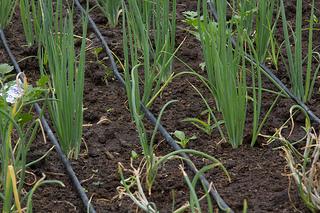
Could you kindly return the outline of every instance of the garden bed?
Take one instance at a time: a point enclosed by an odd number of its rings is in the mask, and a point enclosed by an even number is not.
[[[217,168],[212,169],[205,174],[206,179],[214,184],[216,190],[233,211],[242,212],[244,200],[248,201],[248,212],[292,212],[296,211],[309,212],[301,198],[297,187],[288,177],[290,173],[282,150],[272,150],[282,145],[278,140],[266,146],[267,138],[259,137],[254,147],[250,146],[252,135],[252,118],[250,114],[253,110],[248,103],[248,116],[245,124],[243,144],[236,149],[232,148],[230,143],[219,143],[221,138],[217,129],[209,136],[189,122],[180,122],[186,118],[208,119],[200,114],[206,107],[200,96],[193,88],[191,84],[198,88],[210,105],[214,107],[214,100],[201,81],[193,75],[180,75],[172,80],[155,100],[149,110],[157,117],[164,104],[171,100],[179,100],[166,108],[160,122],[169,133],[179,130],[184,131],[187,137],[196,135],[197,139],[189,141],[186,148],[202,151],[220,160],[227,170],[231,178],[230,183],[222,170]],[[91,49],[86,55],[84,97],[84,117],[83,138],[86,145],[82,144],[79,160],[70,160],[72,167],[91,201],[96,212],[131,212],[137,208],[128,197],[118,198],[117,187],[121,184],[118,167],[119,162],[129,169],[132,149],[141,156],[133,161],[136,169],[142,159],[142,150],[137,131],[128,109],[126,93],[112,73],[107,77],[104,67],[98,64]],[[53,150],[46,158],[27,170],[39,179],[44,172],[46,179],[61,180],[66,186],[46,185],[36,190],[33,199],[34,212],[87,212],[56,152]],[[159,171],[148,200],[155,203],[160,212],[170,212],[172,208],[173,192],[174,190],[175,210],[189,200],[189,190],[179,168],[180,160],[173,160],[166,163]],[[31,84],[40,78],[39,64],[36,58],[24,58],[37,55],[37,44],[27,48],[18,7],[12,21],[4,31],[11,49],[17,60],[25,59],[18,63]],[[176,55],[200,74],[206,76],[198,65],[204,61],[200,42],[192,35],[183,29],[176,29],[176,47],[186,39]],[[115,30],[106,26],[107,20],[97,7],[90,13],[113,53],[123,60],[122,21]],[[265,135],[273,135],[290,116],[289,109],[295,103],[288,99],[280,98],[271,112],[261,132]],[[39,134],[34,141],[26,157],[29,162],[41,156],[52,146],[49,140],[45,143],[39,129]],[[183,1],[177,0],[177,25],[183,28],[189,27],[180,20],[184,20],[183,11],[197,11],[197,0]],[[155,156],[163,156],[174,150],[158,132],[155,141],[156,145]],[[303,113],[295,116],[295,129],[289,140],[296,141],[306,134],[301,127],[305,125]],[[307,105],[316,115],[320,116],[319,82],[317,79],[312,97]],[[286,69],[280,59],[278,71],[266,63],[276,76],[290,88]],[[288,21],[294,26],[295,20],[295,1],[285,0],[285,7]],[[264,116],[277,96],[264,91],[261,111]],[[302,28],[307,28],[310,14],[310,1],[303,1]],[[92,48],[104,48],[89,25],[87,37],[92,41]],[[208,164],[207,160],[197,156],[189,156],[198,169]],[[0,63],[11,63],[1,42],[0,42]],[[279,21],[275,33],[278,43],[284,41],[281,21]],[[187,71],[187,67],[175,60],[173,71],[177,73]],[[275,90],[275,86],[267,77],[263,76],[263,88]],[[303,57],[307,52],[308,30],[303,35]],[[315,29],[313,47],[317,47],[320,43],[318,39],[320,32]],[[152,133],[154,126],[144,117],[145,128]],[[103,49],[99,54],[100,60],[108,55]],[[75,34],[81,34],[83,30],[79,27],[74,30]],[[27,174],[27,180],[33,182],[34,176]],[[284,136],[288,134],[291,124],[284,132]],[[315,7],[320,9],[320,2],[315,2]],[[217,119],[221,120],[222,116],[216,113]],[[320,17],[319,11],[315,11],[315,16]],[[79,20],[80,15],[75,15],[75,21]],[[108,66],[111,71],[110,62],[104,62]],[[318,132],[318,124],[313,123],[314,126]],[[99,123],[103,117],[109,119]],[[74,14],[81,14],[77,8]],[[122,67],[117,64],[120,73]],[[314,61],[313,68],[318,65]],[[282,54],[286,55],[284,47]],[[214,204],[214,210],[219,208]],[[186,169],[189,175],[193,174]],[[48,112],[45,117],[49,118]]]

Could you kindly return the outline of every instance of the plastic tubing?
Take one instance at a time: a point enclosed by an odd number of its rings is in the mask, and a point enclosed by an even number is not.
[[[41,119],[42,124],[53,145],[55,146],[55,149],[60,157],[69,174],[74,185],[83,202],[86,207],[89,203],[89,209],[90,213],[95,213],[95,211],[89,200],[86,195],[69,162],[67,158],[64,154],[52,131],[51,130],[44,116],[42,116]],[[11,61],[15,69],[18,74],[21,73],[21,70],[9,48],[4,34],[2,29],[0,25],[0,36],[3,43]],[[40,106],[36,103],[35,102],[34,106],[36,110],[39,115],[41,114],[41,110]],[[24,80],[23,75],[19,76],[22,82],[24,82]]]
[[[320,120],[308,107],[291,92],[275,75],[264,65],[259,62],[259,65],[262,70],[267,74],[269,79],[271,78],[280,88],[282,90],[295,102],[299,105],[306,111],[310,118],[311,118],[319,124],[320,124]],[[211,1],[209,0],[207,0],[207,3],[209,7],[210,8],[215,20],[218,22],[218,16],[217,12],[214,7]],[[257,60],[249,54],[245,53],[245,56],[250,60],[255,63],[257,63]],[[233,38],[231,38],[231,41],[234,47],[236,47],[236,40]]]
[[[117,70],[113,56],[105,40],[94,22],[88,14],[88,20],[97,35],[103,44],[107,52],[109,59],[110,59],[113,71],[116,77],[122,86],[126,89],[125,82]],[[215,190],[214,190],[212,186],[211,188],[209,182],[205,179],[203,175],[200,175],[199,179],[203,182],[208,189],[210,188],[210,193],[211,195],[221,207],[231,213],[235,213],[231,209],[223,200]],[[181,150],[181,149],[161,124],[159,124],[158,129],[160,132],[165,138],[173,148],[175,150]],[[141,109],[154,125],[156,125],[157,121],[157,120],[152,114],[144,105],[140,100]],[[189,163],[192,162],[184,152],[179,155],[191,161],[185,161],[189,168],[194,174],[198,174],[198,171],[194,165],[195,164]],[[83,9],[78,0],[75,0],[75,3],[80,10],[81,10],[84,15],[86,15],[86,11]]]

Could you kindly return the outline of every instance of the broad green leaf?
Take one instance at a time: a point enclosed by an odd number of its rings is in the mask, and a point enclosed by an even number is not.
[[[185,139],[185,133],[181,131],[176,130],[174,133],[174,134],[178,139],[183,140]]]
[[[21,126],[22,126],[29,121],[31,121],[33,118],[33,116],[29,114],[21,114],[20,117],[19,122]]]
[[[193,140],[198,138],[194,135],[188,140]]]
[[[48,82],[49,84],[50,78],[50,76],[46,76],[44,75],[36,82],[38,83],[36,83],[38,87],[44,87]]]
[[[5,74],[11,72],[14,68],[14,67],[7,64],[0,64],[0,74],[4,75]]]

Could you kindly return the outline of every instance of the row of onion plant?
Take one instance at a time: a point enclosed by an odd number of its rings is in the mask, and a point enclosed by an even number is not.
[[[180,150],[170,153],[163,157],[156,156],[154,152],[155,146],[155,137],[161,117],[166,107],[175,101],[169,101],[161,110],[154,130],[151,136],[148,135],[143,122],[143,117],[140,104],[145,104],[149,107],[156,94],[159,92],[161,83],[167,84],[172,77],[171,71],[172,63],[172,59],[175,53],[174,46],[175,18],[176,14],[175,9],[176,2],[173,0],[173,8],[172,17],[170,23],[169,1],[128,1],[128,7],[123,3],[123,37],[125,60],[125,79],[129,105],[132,117],[136,125],[141,143],[146,164],[145,172],[146,170],[145,180],[147,189],[151,195],[153,184],[156,178],[160,164],[168,160],[172,160],[176,158],[180,159],[189,160],[177,155],[181,153],[191,153],[195,155],[200,155],[213,161],[213,164],[204,168],[191,182],[184,171],[183,173],[185,178],[190,189],[190,203],[177,210],[177,212],[182,212],[189,207],[193,213],[196,209],[201,210],[199,201],[207,197],[208,205],[211,207],[211,201],[209,197],[209,193],[210,189],[204,186],[205,196],[198,198],[195,192],[195,184],[202,173],[218,165],[226,172],[225,168],[214,158],[203,153],[193,150]],[[129,170],[133,173],[131,178],[125,180],[122,171],[125,168],[119,163],[119,169],[122,182],[122,187],[118,188],[120,194],[129,196],[139,207],[148,212],[158,212],[155,203],[149,202],[144,194],[142,185],[140,180],[143,167],[137,169],[133,168]],[[144,87],[143,95],[141,103],[140,89],[142,84]],[[138,186],[138,191],[132,193],[132,186]],[[138,74],[143,70],[144,78]],[[151,89],[155,90],[151,96]],[[213,212],[210,207],[208,212]],[[153,37],[153,39],[149,37],[150,33]],[[144,82],[141,84],[142,78]]]
[[[83,92],[84,86],[85,52],[86,35],[88,19],[83,17],[82,21],[83,31],[81,48],[78,56],[76,55],[74,47],[73,18],[73,6],[68,8],[66,17],[62,14],[62,0],[58,0],[56,6],[56,10],[53,9],[52,0],[47,1],[41,1],[42,21],[42,38],[40,39],[42,46],[40,44],[38,54],[41,74],[45,75],[46,71],[44,63],[47,59],[51,78],[52,78],[51,93],[52,97],[59,100],[48,104],[49,109],[53,123],[63,150],[67,156],[77,158],[79,154],[82,137],[83,111]]]
[[[215,96],[217,107],[221,112],[223,116],[229,139],[233,147],[237,147],[242,141],[242,135],[248,101],[253,102],[253,134],[251,146],[253,146],[262,127],[283,89],[279,92],[269,91],[262,88],[261,83],[261,74],[266,72],[260,68],[267,58],[271,59],[276,67],[279,54],[275,50],[277,45],[273,35],[280,12],[273,18],[273,11],[276,6],[275,1],[233,1],[231,7],[235,10],[237,9],[238,13],[233,15],[231,20],[225,22],[227,2],[214,1],[214,4],[217,8],[218,14],[213,13],[215,17],[220,22],[213,22],[207,10],[205,2],[203,0],[203,16],[200,16],[200,0],[198,8],[198,27],[198,31],[203,48],[208,78],[211,84],[213,96]],[[304,101],[310,99],[314,81],[320,66],[316,68],[312,82],[310,78],[312,53],[314,54],[311,43],[312,39],[313,22],[310,17],[308,62],[308,68],[305,83],[306,90],[305,92]],[[289,38],[287,29],[284,29],[286,41],[286,45],[288,52],[290,68],[301,67],[304,60],[307,60],[301,58],[301,48],[298,47],[301,42],[301,27],[298,36],[293,35],[297,46],[295,52],[296,57],[301,59],[295,62],[296,66],[293,65],[293,61],[290,50]],[[261,123],[260,112],[262,96],[262,91],[277,93],[278,96]],[[250,73],[252,77],[252,87],[246,87],[245,77],[245,73],[248,68],[244,66],[245,60],[249,59],[251,66]],[[283,25],[287,26],[283,5],[283,0],[280,6],[283,17]],[[252,97],[247,96],[247,89],[252,89]],[[254,18],[254,14],[256,21],[255,29],[251,28]],[[292,89],[295,95],[295,82],[291,81]],[[297,16],[297,24],[301,26],[301,17]],[[296,78],[303,82],[302,74]],[[313,17],[314,9],[312,4],[311,18]],[[237,41],[232,37],[237,34]],[[297,13],[302,12],[298,8]],[[236,25],[233,30],[232,25]],[[243,42],[247,46],[242,46]],[[232,44],[234,48],[232,51]]]
[[[214,21],[210,19],[210,15],[207,10],[207,6],[205,1],[203,1],[203,31],[199,29],[200,38],[204,54],[208,78],[212,88],[218,109],[221,111],[232,147],[236,148],[242,143],[243,131],[246,114],[247,104],[246,72],[245,71],[243,40],[238,39],[236,48],[241,51],[234,51],[231,43],[232,31],[231,32],[232,26],[227,29],[226,13],[227,1],[219,1],[216,3],[219,19],[219,23],[217,26]],[[200,14],[200,5],[201,1],[198,2],[198,17],[199,26],[201,25]],[[238,26],[238,33],[242,32]],[[242,72],[238,72],[241,68]]]
[[[280,6],[282,18],[284,35],[285,39],[285,43],[288,59],[288,65],[285,63],[292,88],[293,94],[299,99],[304,102],[310,100],[315,81],[320,67],[320,64],[316,68],[313,77],[311,77],[312,64],[312,60],[315,54],[319,57],[318,62],[320,59],[319,53],[315,52],[312,45],[312,41],[314,18],[314,0],[312,1],[310,19],[308,47],[308,51],[307,56],[303,59],[302,52],[302,0],[297,0],[296,21],[295,32],[292,30],[293,33],[289,36],[288,27],[289,26],[291,30],[292,28],[287,21],[284,7],[283,0],[280,1]],[[303,77],[302,70],[303,63],[307,60],[307,70],[305,78]],[[292,53],[290,40],[289,39],[290,36],[293,36],[294,42],[294,53]]]
[[[169,0],[163,1],[158,0],[150,1],[140,1],[128,0],[128,7],[123,3],[123,32],[124,54],[125,62],[124,66],[125,72],[125,78],[129,103],[129,107],[132,105],[131,98],[132,93],[130,84],[131,82],[131,70],[143,70],[141,77],[144,86],[142,99],[142,103],[149,107],[154,98],[163,87],[160,87],[163,81],[165,86],[170,80],[172,72],[173,55],[175,54],[174,46],[175,34],[176,0],[173,1],[172,9],[172,14],[169,12]],[[136,105],[139,106],[140,100],[136,100]],[[153,38],[154,43],[150,42]],[[130,44],[128,49],[127,42]],[[150,37],[150,30],[152,34]],[[171,22],[170,17],[172,17]]]
[[[239,15],[237,18],[239,22],[241,18],[241,25],[245,30],[247,35],[252,35],[256,48],[257,56],[256,60],[263,64],[270,53],[270,42],[273,42],[273,33],[277,23],[278,15],[274,21],[273,18],[273,12],[276,5],[275,0],[263,0],[259,1],[251,0],[242,0],[236,2],[235,8],[237,8]],[[253,30],[253,22],[255,19],[255,27]]]

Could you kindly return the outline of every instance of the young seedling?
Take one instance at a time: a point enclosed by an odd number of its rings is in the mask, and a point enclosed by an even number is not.
[[[211,125],[211,119],[210,115],[209,110],[205,110],[199,114],[204,115],[206,113],[208,113],[208,118],[207,123],[196,118],[187,118],[181,121],[190,121],[194,123],[191,124],[193,124],[198,128],[202,130],[207,134],[210,136],[213,129],[219,125],[224,123],[225,122],[222,120],[217,122],[219,123],[213,123],[215,124]],[[201,126],[197,124],[198,123],[199,123],[203,126]],[[197,122],[196,124],[193,122]]]
[[[94,182],[91,184],[98,186],[103,184],[104,183],[99,181],[98,182]]]
[[[136,151],[132,150],[132,155],[130,156],[134,159],[137,159],[140,155],[135,152]]]
[[[176,141],[175,139],[175,142],[181,145],[184,150],[186,146],[189,141],[192,140],[196,139],[197,137],[194,135],[190,138],[189,139],[185,137],[185,133],[182,131],[180,131],[176,130],[173,134],[181,141]]]
[[[99,60],[99,53],[101,52],[102,48],[100,47],[96,49],[94,47],[94,51],[92,52],[93,56],[94,54],[96,58],[96,62],[100,65],[104,67],[106,71],[106,78],[105,76],[104,80],[106,83],[107,85],[108,83],[107,77],[111,74],[112,70],[110,71],[108,68],[103,62],[109,59],[109,57],[104,57],[103,59]]]
[[[85,193],[87,193],[89,191],[83,187],[82,188]]]

